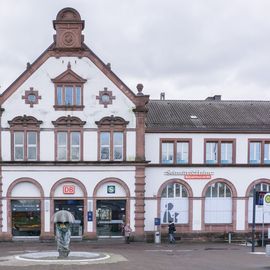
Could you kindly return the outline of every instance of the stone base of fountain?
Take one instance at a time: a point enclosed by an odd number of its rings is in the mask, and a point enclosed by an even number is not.
[[[99,264],[106,264],[115,263],[123,261],[127,261],[127,259],[120,254],[91,252],[70,252],[68,257],[63,258],[59,258],[59,253],[56,251],[37,251],[39,252],[34,252],[15,255],[12,256],[0,257],[0,270],[2,266],[14,266],[18,269],[22,267],[37,265],[53,265],[57,264],[66,265],[76,265]]]
[[[46,252],[42,252],[30,253],[19,255],[15,257],[17,260],[45,262],[67,262],[65,261],[72,262],[89,262],[94,261],[105,260],[110,258],[110,255],[102,253],[84,252],[70,252],[68,257],[62,258],[64,257],[59,257],[59,252],[49,251]]]

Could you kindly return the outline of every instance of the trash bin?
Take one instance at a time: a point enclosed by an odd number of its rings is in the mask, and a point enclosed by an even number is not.
[[[161,242],[160,236],[160,232],[156,231],[158,232],[155,232],[155,243],[158,244]]]
[[[270,245],[266,245],[266,249],[265,250],[266,256],[270,256]]]

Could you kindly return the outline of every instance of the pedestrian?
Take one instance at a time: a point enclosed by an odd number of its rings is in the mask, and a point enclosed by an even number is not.
[[[129,244],[130,242],[130,235],[132,231],[131,227],[130,226],[128,222],[124,227],[125,242],[125,243]]]
[[[175,243],[174,232],[176,231],[174,223],[171,221],[170,221],[168,226],[168,230],[169,238],[170,243]]]

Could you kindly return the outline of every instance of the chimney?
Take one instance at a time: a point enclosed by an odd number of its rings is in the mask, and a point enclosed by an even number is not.
[[[161,92],[160,95],[160,100],[165,100],[165,92]]]

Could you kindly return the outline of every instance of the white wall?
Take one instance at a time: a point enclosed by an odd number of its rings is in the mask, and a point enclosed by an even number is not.
[[[188,138],[192,139],[192,163],[197,164],[204,164],[204,139],[215,138],[236,139],[236,163],[248,163],[248,139],[253,138],[266,138],[270,139],[270,134],[229,134],[223,133],[225,134],[220,133],[216,134],[216,133],[181,133],[146,133],[145,139],[146,149],[146,159],[151,161],[151,163],[159,163],[160,151],[160,139],[165,138],[176,138],[180,139]]]
[[[6,100],[2,106],[5,110],[2,116],[2,127],[9,128],[8,121],[12,120],[14,117],[23,115],[32,116],[44,122],[41,125],[41,160],[54,160],[54,150],[53,121],[60,117],[69,115],[79,117],[82,121],[86,121],[84,128],[98,129],[95,121],[100,121],[103,117],[113,115],[121,117],[130,122],[126,128],[136,128],[136,122],[135,115],[132,110],[135,106],[116,86],[87,58],[80,59],[76,57],[63,57],[57,58],[51,57]],[[83,102],[85,107],[83,111],[55,111],[54,107],[55,97],[54,83],[50,80],[65,72],[69,61],[71,64],[71,69],[80,76],[88,80],[84,85],[84,90],[83,94],[84,98]],[[84,137],[86,142],[84,152],[86,160],[97,160],[97,151],[93,152],[92,148],[97,146],[97,142],[96,135],[87,131]],[[21,98],[32,86],[42,98],[31,109],[29,104],[25,104],[25,100]],[[106,108],[97,100],[96,96],[99,96],[99,91],[103,91],[105,86],[115,97],[111,105]],[[3,134],[2,146],[4,151],[3,160],[10,160],[10,137],[9,132],[4,131]],[[128,151],[127,156],[133,158],[135,151],[135,139],[134,135],[128,133]]]

